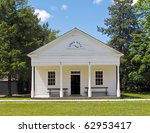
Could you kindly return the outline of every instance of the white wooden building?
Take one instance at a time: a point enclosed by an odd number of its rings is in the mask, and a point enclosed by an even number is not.
[[[111,48],[102,42],[96,39],[82,31],[76,28],[75,28],[70,31],[64,34],[53,41],[28,54],[29,57],[31,57],[32,71],[32,83],[31,98],[46,98],[55,96],[64,97],[70,96],[72,95],[89,97],[100,96],[109,96],[120,97],[120,91],[119,72],[120,58],[123,54]]]

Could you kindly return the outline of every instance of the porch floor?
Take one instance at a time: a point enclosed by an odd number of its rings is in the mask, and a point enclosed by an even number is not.
[[[87,99],[92,99],[90,100],[95,99],[121,99],[116,96],[100,96],[90,97],[78,95],[71,95],[69,96],[65,96],[61,98],[59,97],[54,97],[44,98],[40,98],[42,97],[38,98],[38,97],[32,99],[48,99],[53,100],[53,99],[56,100],[66,100],[64,99],[69,100],[71,99],[72,101],[72,99],[75,100],[80,100],[84,99],[82,100]]]

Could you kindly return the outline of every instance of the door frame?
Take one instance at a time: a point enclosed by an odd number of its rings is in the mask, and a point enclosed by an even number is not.
[[[71,85],[72,87],[71,82],[71,76],[74,75],[79,75],[80,77],[80,84],[79,93],[80,91],[79,96],[81,93],[81,71],[79,70],[74,70],[70,71],[70,93],[72,96],[72,92],[71,94],[72,90]]]

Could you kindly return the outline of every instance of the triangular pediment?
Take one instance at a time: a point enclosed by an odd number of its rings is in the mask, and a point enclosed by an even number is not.
[[[36,56],[122,56],[123,54],[114,49],[111,48],[102,42],[96,39],[82,31],[76,28],[75,28],[70,31],[59,37],[53,41],[32,52],[28,55],[29,57]]]

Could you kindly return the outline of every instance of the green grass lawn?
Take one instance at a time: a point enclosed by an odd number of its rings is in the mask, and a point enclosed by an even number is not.
[[[121,96],[122,99],[150,99],[150,93],[122,93]],[[0,100],[31,100],[30,95],[28,94],[24,94],[20,95],[14,95],[10,97],[6,96],[4,96],[0,95]],[[56,98],[54,99],[58,99],[60,98]],[[68,97],[67,99],[69,99]]]
[[[30,94],[14,94],[11,96],[0,95],[0,100],[30,100],[31,98],[30,99]]]
[[[125,99],[128,99],[126,98],[131,99],[150,99],[150,93],[122,93],[121,97]]]
[[[120,101],[118,102],[1,102],[0,105],[0,115],[2,116],[6,115],[9,116],[39,116],[122,116],[120,115],[129,116],[146,116],[146,115],[150,116],[150,101]]]
[[[141,115],[143,116],[147,115],[150,116],[150,101],[129,101],[109,102],[60,102],[25,102],[21,101],[23,102],[0,102],[0,115],[2,116],[6,115],[11,116],[28,116],[26,115],[33,116],[40,116],[38,115],[47,116],[95,116],[122,116],[120,115],[131,116]],[[150,99],[150,93],[141,94],[129,93],[123,93],[121,97],[121,98],[126,99]],[[13,95],[12,97],[8,97],[6,96],[0,97],[0,100],[29,100],[31,99],[29,95]]]

